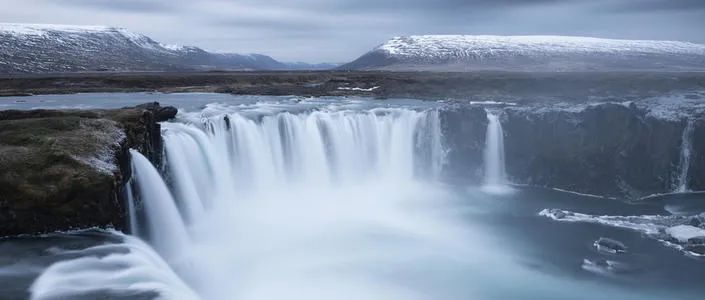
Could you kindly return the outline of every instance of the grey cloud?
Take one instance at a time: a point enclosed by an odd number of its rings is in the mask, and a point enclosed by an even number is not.
[[[63,5],[67,5],[79,7],[87,7],[99,9],[132,12],[166,12],[174,10],[175,6],[170,4],[178,1],[169,1],[155,0],[151,1],[147,0],[64,0],[58,1],[54,0],[50,0],[45,2],[51,2]]]
[[[616,11],[625,12],[647,12],[670,11],[682,11],[705,10],[705,0],[629,0],[627,1],[614,4],[613,7]]]

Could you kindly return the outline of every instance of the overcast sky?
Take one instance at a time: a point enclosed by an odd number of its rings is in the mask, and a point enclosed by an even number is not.
[[[423,34],[575,35],[616,38],[680,40],[705,43],[705,0],[197,0],[0,0],[0,22],[43,23],[118,26],[147,35],[163,43],[198,46],[215,52],[260,53],[269,55],[283,61],[328,62],[346,62],[354,59],[391,37],[400,35]]]

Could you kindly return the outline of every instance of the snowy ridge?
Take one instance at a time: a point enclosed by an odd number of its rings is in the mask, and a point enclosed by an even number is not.
[[[89,71],[173,71],[196,70],[280,70],[293,68],[264,55],[254,54],[247,55],[212,53],[196,47],[161,44],[147,36],[122,28],[99,26],[0,23],[0,73],[84,72]]]
[[[705,45],[684,42],[643,40],[624,40],[566,36],[499,36],[481,35],[477,36],[465,35],[428,35],[422,36],[395,37],[377,48],[391,55],[414,57],[422,56],[431,57],[489,57],[507,53],[517,55],[546,55],[556,53],[625,53],[629,52],[652,53],[689,54],[705,55]]]
[[[53,39],[57,42],[64,43],[86,35],[103,35],[112,36],[118,38],[123,38],[131,42],[140,47],[151,50],[162,51],[175,51],[175,50],[167,48],[144,35],[132,32],[124,28],[120,28],[103,26],[61,25],[53,24],[28,24],[6,23],[0,23],[0,35],[11,35],[19,39]]]
[[[55,31],[68,32],[72,33],[103,32],[114,30],[114,28],[103,26],[94,26],[72,25],[46,24],[32,24],[10,23],[0,23],[0,33],[19,35],[43,35],[48,32]]]
[[[705,45],[674,41],[624,40],[566,36],[519,36],[461,35],[426,35],[416,36],[395,37],[342,68],[347,69],[420,70],[457,71],[490,70],[523,71],[594,71],[617,70],[705,70]]]

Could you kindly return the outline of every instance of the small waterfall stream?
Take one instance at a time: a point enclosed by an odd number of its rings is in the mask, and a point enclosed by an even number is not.
[[[694,124],[692,120],[688,120],[686,125],[683,131],[682,136],[681,149],[679,162],[678,173],[676,185],[675,192],[680,193],[684,193],[690,191],[688,187],[688,175],[690,167],[690,161],[692,149],[692,143],[694,127]]]
[[[512,190],[507,186],[505,164],[504,139],[504,134],[498,113],[488,110],[487,113],[488,124],[486,134],[486,139],[484,153],[484,185],[482,189],[488,193],[504,193]]]
[[[185,225],[180,215],[179,211],[169,190],[158,171],[147,158],[135,150],[130,150],[134,173],[133,173],[139,194],[143,201],[146,218],[146,226],[136,225],[137,231],[144,234],[143,236],[148,239],[154,248],[168,260],[173,252],[178,251],[183,248],[189,243]]]

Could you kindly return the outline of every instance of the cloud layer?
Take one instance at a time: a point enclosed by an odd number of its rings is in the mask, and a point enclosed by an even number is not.
[[[5,22],[104,25],[123,27],[148,35],[162,42],[186,45],[196,45],[212,51],[267,54],[284,61],[331,62],[343,62],[350,61],[388,38],[399,35],[420,34],[509,34],[513,35],[546,34],[574,35],[620,38],[681,40],[705,43],[705,0],[420,0],[199,0],[0,0],[0,19]]]

